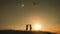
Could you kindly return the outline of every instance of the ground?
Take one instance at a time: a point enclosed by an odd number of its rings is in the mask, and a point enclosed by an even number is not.
[[[55,33],[49,32],[37,31],[24,31],[12,30],[0,30],[0,34],[57,34]]]

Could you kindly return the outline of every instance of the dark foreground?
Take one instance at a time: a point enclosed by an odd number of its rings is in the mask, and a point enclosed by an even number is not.
[[[55,33],[48,32],[36,31],[21,31],[9,30],[0,30],[0,34],[57,34]]]

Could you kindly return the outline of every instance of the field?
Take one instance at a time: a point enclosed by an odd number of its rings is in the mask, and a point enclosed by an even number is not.
[[[55,34],[57,33],[48,32],[43,31],[45,32],[42,31],[24,31],[12,30],[0,30],[0,34]]]

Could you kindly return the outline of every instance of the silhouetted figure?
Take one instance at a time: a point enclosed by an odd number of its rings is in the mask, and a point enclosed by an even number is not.
[[[32,29],[32,27],[30,23],[30,32]]]
[[[28,31],[28,25],[26,25],[26,31]]]

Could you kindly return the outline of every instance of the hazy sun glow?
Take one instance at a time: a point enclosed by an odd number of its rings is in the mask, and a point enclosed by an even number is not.
[[[39,24],[35,24],[34,26],[34,30],[41,30],[41,25]]]

